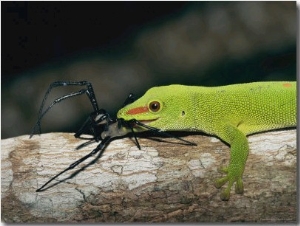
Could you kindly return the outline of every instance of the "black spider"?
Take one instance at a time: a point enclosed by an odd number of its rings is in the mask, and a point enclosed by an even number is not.
[[[85,160],[99,152],[100,156],[105,149],[105,148],[113,138],[123,136],[129,133],[133,133],[137,146],[140,150],[140,146],[134,131],[132,127],[137,126],[142,127],[155,133],[169,137],[172,137],[182,141],[189,145],[195,145],[194,143],[184,140],[181,138],[173,136],[156,128],[146,125],[135,119],[127,121],[121,118],[112,119],[108,113],[103,109],[99,109],[94,92],[91,82],[85,81],[80,81],[76,82],[72,81],[57,81],[50,84],[50,85],[44,97],[39,110],[38,119],[32,131],[30,138],[34,135],[36,131],[40,134],[41,132],[41,121],[45,114],[56,104],[66,99],[84,94],[86,93],[93,107],[93,111],[86,120],[78,131],[73,135],[77,138],[86,139],[90,140],[79,147],[81,147],[91,142],[100,142],[97,147],[88,154],[73,163],[67,168],[56,175],[46,182],[46,183],[36,190],[36,192],[45,191],[44,187],[63,173],[72,169]],[[52,89],[61,86],[85,86],[85,88],[78,91],[70,93],[56,99],[43,111],[46,100]],[[135,101],[135,98],[133,94],[129,94],[124,103],[123,107]],[[80,136],[86,133],[92,133],[92,138],[85,138]]]

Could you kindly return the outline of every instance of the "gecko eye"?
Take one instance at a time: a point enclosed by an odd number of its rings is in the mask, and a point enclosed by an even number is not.
[[[149,103],[149,109],[153,112],[158,112],[160,109],[160,103],[157,101],[153,101]]]

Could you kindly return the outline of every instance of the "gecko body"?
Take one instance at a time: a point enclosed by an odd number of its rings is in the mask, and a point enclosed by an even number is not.
[[[243,193],[244,188],[242,178],[249,150],[247,135],[259,132],[288,127],[292,127],[296,126],[296,82],[260,82],[213,87],[174,85],[155,87],[148,90],[142,97],[118,111],[117,118],[122,118],[127,121],[135,119],[145,124],[159,129],[163,131],[201,131],[211,135],[215,135],[231,146],[229,167],[225,167],[221,170],[228,175],[224,177],[216,180],[215,185],[218,189],[228,182],[228,186],[221,192],[221,200],[228,200],[230,197],[230,189],[235,182],[235,187],[236,193]],[[137,126],[133,128],[137,133],[146,129]]]

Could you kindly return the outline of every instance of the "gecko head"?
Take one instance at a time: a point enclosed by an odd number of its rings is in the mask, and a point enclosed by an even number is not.
[[[178,97],[181,96],[180,89],[179,85],[171,85],[169,86],[154,87],[150,89],[140,98],[134,102],[127,105],[118,111],[117,118],[122,118],[126,121],[130,120],[135,119],[139,121],[144,124],[164,130],[171,129],[172,125],[176,122],[182,118],[182,109],[180,109],[179,104],[181,102]]]
[[[130,119],[135,119],[143,123],[144,124],[149,124],[149,125],[160,118],[160,114],[159,114],[163,107],[163,102],[157,99],[155,100],[151,100],[146,103],[138,103],[142,101],[137,101],[133,103],[126,106],[118,111],[117,116],[118,118],[122,118],[127,121],[132,120]]]

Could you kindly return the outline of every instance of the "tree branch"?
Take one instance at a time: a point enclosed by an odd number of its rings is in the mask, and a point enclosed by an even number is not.
[[[142,150],[138,149],[132,140],[128,138],[118,139],[111,142],[101,157],[96,162],[92,158],[87,160],[76,168],[62,175],[50,185],[48,189],[42,192],[34,192],[48,180],[77,160],[91,151],[98,144],[92,144],[84,147],[79,150],[74,149],[86,141],[74,138],[73,134],[63,133],[53,133],[37,135],[30,139],[28,135],[2,140],[1,144],[2,170],[1,186],[2,190],[2,221],[8,223],[19,222],[36,223],[63,222],[67,223],[76,222],[86,223],[103,222],[242,222],[296,222],[296,130],[286,130],[257,134],[249,137],[250,151],[243,179],[245,188],[244,195],[236,195],[232,189],[230,201],[224,202],[219,199],[220,190],[216,189],[213,185],[215,179],[222,176],[216,169],[229,162],[229,147],[215,137],[191,134],[183,138],[195,143],[199,146],[180,145],[175,139],[158,138],[168,142],[159,142],[146,136],[139,137]]]

